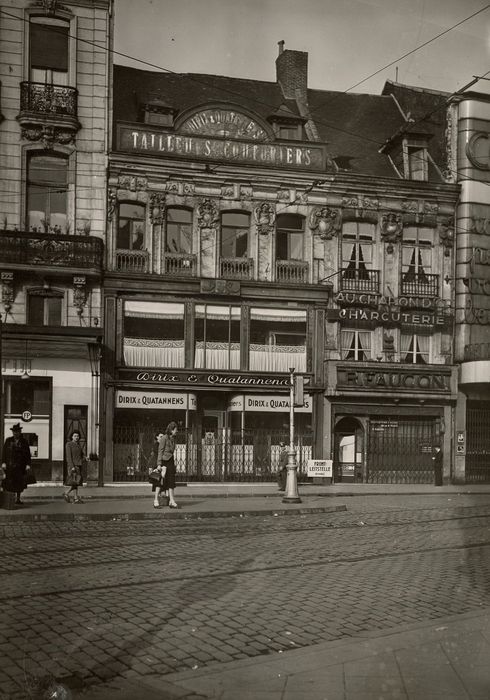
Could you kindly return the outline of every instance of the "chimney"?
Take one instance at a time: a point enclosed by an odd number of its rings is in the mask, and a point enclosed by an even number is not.
[[[277,81],[281,87],[284,97],[288,99],[297,99],[306,102],[307,94],[308,53],[284,49],[284,41],[278,42],[279,48],[279,54],[276,60],[276,77]]]

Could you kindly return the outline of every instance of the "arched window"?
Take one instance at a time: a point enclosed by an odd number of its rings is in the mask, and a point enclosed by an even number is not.
[[[224,212],[221,218],[221,258],[244,258],[248,257],[248,247],[250,224],[250,216],[248,213],[236,212]]]
[[[139,251],[144,249],[145,239],[145,232],[146,210],[144,205],[132,202],[121,202],[119,205],[118,215],[117,246],[118,249]]]
[[[67,197],[68,185],[67,181],[68,161],[66,157],[48,153],[33,153],[28,156],[27,167],[27,229],[43,232],[66,233],[67,215]]]
[[[303,260],[304,222],[304,217],[294,214],[279,214],[277,218],[276,249],[276,260]]]
[[[167,253],[189,254],[192,250],[192,211],[187,209],[175,207],[168,207],[166,214],[166,228],[165,251]]]

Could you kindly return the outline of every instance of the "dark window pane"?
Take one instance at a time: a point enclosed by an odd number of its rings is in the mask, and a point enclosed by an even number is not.
[[[192,223],[192,214],[189,210],[177,208],[169,208],[167,211],[167,222]]]
[[[52,69],[58,71],[68,71],[68,27],[57,25],[50,25],[31,22],[30,27],[30,63],[32,68]]]
[[[38,326],[44,326],[44,297],[40,296],[30,295],[28,298],[28,324]]]
[[[247,214],[235,212],[230,212],[228,213],[223,213],[222,218],[222,222],[223,226],[238,227],[249,227],[249,215]]]
[[[47,325],[52,326],[61,326],[62,297],[46,297],[45,301],[47,316]]]
[[[277,229],[290,229],[294,230],[303,231],[304,227],[304,218],[298,215],[292,214],[282,214],[277,217]]]
[[[130,249],[130,222],[125,220],[119,219],[119,226],[117,234],[117,247],[121,249]]]
[[[11,398],[10,413],[19,414],[26,410],[30,410],[34,415],[46,415],[50,413],[49,389],[49,382],[42,380],[36,380],[30,379],[26,380],[16,381],[11,383]]]
[[[28,172],[28,182],[40,184],[42,183],[65,186],[67,182],[67,159],[63,157],[31,155],[29,159]]]

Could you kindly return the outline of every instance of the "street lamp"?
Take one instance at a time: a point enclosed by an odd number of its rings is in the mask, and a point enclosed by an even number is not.
[[[285,490],[285,494],[282,500],[283,503],[302,503],[298,493],[297,474],[297,470],[296,453],[294,445],[294,368],[289,368],[290,376],[290,434],[287,469],[287,477]]]

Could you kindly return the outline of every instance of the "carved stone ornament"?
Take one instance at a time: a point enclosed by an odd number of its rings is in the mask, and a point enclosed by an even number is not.
[[[310,215],[310,228],[316,232],[322,240],[329,240],[336,236],[341,227],[341,215],[340,210],[324,206],[326,207],[317,207],[313,209]]]
[[[13,272],[1,272],[1,280],[2,302],[6,316],[10,313],[13,304],[14,298],[14,293],[13,284],[14,280],[13,276]]]
[[[379,200],[365,196],[366,195],[358,194],[360,195],[346,196],[342,197],[342,206],[347,208],[356,209],[361,216],[364,210],[374,211],[379,208]]]
[[[290,199],[290,190],[288,189],[279,189],[277,193],[277,200],[280,201],[289,201]]]
[[[256,206],[253,211],[255,224],[257,228],[258,233],[262,235],[267,235],[272,232],[275,220],[275,211],[273,206],[268,202],[262,202],[261,204]]]
[[[162,225],[165,215],[166,193],[162,192],[153,192],[150,196],[150,209],[149,214],[151,223],[154,225]]]
[[[439,207],[437,203],[433,203],[425,201],[423,207],[423,211],[425,214],[432,215],[437,215]]]
[[[240,188],[240,195],[239,195],[241,200],[251,200],[253,196],[253,189],[251,186],[247,186],[241,185]]]
[[[142,190],[146,190],[148,185],[148,179],[142,176],[124,175],[120,175],[118,179],[118,188],[123,189],[134,192]]]
[[[73,303],[77,311],[78,317],[83,315],[85,306],[87,301],[86,278],[83,276],[73,277]]]
[[[228,198],[233,199],[235,196],[235,189],[233,185],[231,184],[225,184],[221,186],[221,196],[225,198]]]
[[[397,243],[401,238],[403,227],[402,215],[394,212],[387,212],[382,214],[380,219],[381,239],[388,244],[387,250],[388,254],[393,252],[393,243]]]
[[[111,190],[108,192],[107,215],[108,221],[112,221],[115,211],[117,203],[117,195],[115,190]]]
[[[201,201],[197,207],[198,223],[199,228],[216,228],[219,222],[219,212],[215,203],[211,199],[207,198]]]
[[[48,148],[52,147],[55,142],[64,145],[72,143],[75,141],[75,133],[69,130],[56,128],[50,125],[36,125],[38,126],[24,127],[21,130],[21,138],[30,141],[41,141],[44,147]]]
[[[408,213],[417,213],[418,211],[418,204],[416,200],[406,200],[402,202],[401,206],[402,210]]]
[[[171,181],[166,184],[166,189],[167,193],[172,194],[178,194],[179,192],[179,183],[175,181]]]
[[[34,5],[39,7],[39,6],[43,8],[46,15],[54,15],[57,10],[57,0],[37,0]],[[61,10],[61,5],[60,8]]]
[[[440,240],[445,249],[444,255],[447,257],[449,256],[454,244],[455,237],[455,233],[454,218],[449,218],[440,222],[438,226]]]
[[[187,183],[187,182],[183,184],[183,195],[186,196],[194,195],[195,193],[195,187],[194,183]]]

